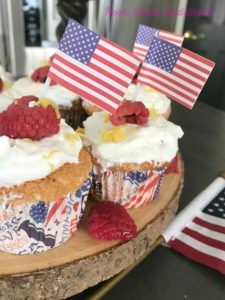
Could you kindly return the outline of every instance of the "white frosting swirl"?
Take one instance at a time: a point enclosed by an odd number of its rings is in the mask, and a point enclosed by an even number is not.
[[[78,96],[69,90],[60,85],[53,85],[48,87],[48,89],[45,94],[44,97],[50,99],[56,103],[58,105],[65,106],[69,108],[72,107],[73,102],[79,99],[79,96]],[[21,96],[32,95],[38,97],[42,96],[43,88],[45,83],[35,82],[29,77],[25,77],[18,80],[13,84],[12,88],[19,92]]]
[[[62,118],[60,125],[60,130],[58,134],[43,139],[39,141],[32,141],[28,139],[14,139],[4,136],[0,136],[0,186],[10,186],[22,184],[27,181],[36,180],[46,177],[48,175],[56,169],[62,166],[66,163],[79,163],[79,153],[82,147],[82,143],[78,134],[74,132],[74,131]]]
[[[140,164],[146,162],[164,163],[169,162],[174,158],[178,150],[178,138],[182,138],[183,134],[182,128],[166,120],[161,116],[150,118],[147,124],[142,126],[127,124],[126,123],[124,132],[127,136],[125,139],[119,142],[111,142],[102,140],[101,135],[102,133],[111,128],[117,128],[113,126],[110,121],[106,121],[107,116],[107,112],[96,112],[83,123],[85,128],[85,135],[84,142],[86,146],[91,145],[93,154],[98,160],[104,169],[117,164],[130,163],[136,163]]]
[[[21,97],[20,93],[15,90],[11,88],[5,90],[1,93],[0,94],[0,112],[3,112],[1,111],[6,110],[9,105],[13,103],[14,100]]]
[[[163,94],[151,88],[146,85],[140,85],[140,90],[138,95],[137,100],[143,102],[147,109],[155,109],[159,114],[163,114],[166,113],[169,108],[171,104],[171,102],[166,95]],[[133,99],[134,93],[135,95],[136,85],[134,84],[130,84],[126,93],[124,99],[132,101]]]

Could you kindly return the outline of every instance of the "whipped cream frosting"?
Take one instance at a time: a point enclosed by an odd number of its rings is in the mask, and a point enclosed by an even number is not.
[[[15,90],[11,88],[5,90],[1,93],[0,94],[0,112],[7,109],[9,105],[13,103],[15,99],[16,99],[21,97],[20,93]]]
[[[5,71],[5,70],[1,65],[0,67],[0,77],[3,81],[3,82],[11,85],[13,82],[13,81],[12,77],[10,73]]]
[[[60,130],[58,134],[43,139],[39,141],[34,141],[27,139],[14,139],[4,136],[0,136],[0,186],[9,186],[18,185],[28,181],[44,178],[52,172],[66,163],[79,163],[79,154],[82,147],[82,143],[80,137],[70,126],[66,124],[62,118],[60,125]]]
[[[159,114],[163,114],[166,113],[169,108],[171,104],[171,102],[166,95],[163,94],[151,88],[146,85],[138,85],[140,86],[139,93],[137,99],[137,101],[139,101],[143,102],[147,109],[155,109]],[[133,99],[134,93],[135,95],[136,85],[134,84],[130,84],[126,93],[124,99],[132,101]]]
[[[180,126],[178,126],[168,121],[161,116],[154,117],[149,119],[147,124],[140,126],[132,124],[126,124],[121,127],[123,131],[122,138],[119,142],[113,142],[102,140],[102,134],[116,127],[112,125],[106,112],[96,112],[83,123],[85,129],[84,146],[91,146],[92,153],[97,159],[103,168],[105,169],[117,164],[130,163],[136,163],[140,164],[146,162],[163,163],[170,162],[175,156],[178,150],[178,139],[183,136],[183,132]],[[124,135],[126,138],[123,139]],[[116,130],[118,131],[118,126]]]
[[[80,96],[78,96],[69,90],[60,85],[56,84],[56,85],[49,86],[44,96],[46,98],[48,98],[55,102],[58,105],[65,106],[69,108],[72,107],[74,101],[78,100]],[[44,84],[45,83],[35,82],[29,77],[25,77],[18,80],[13,84],[12,88],[22,95],[20,96],[33,95],[37,97],[43,96],[42,95]]]

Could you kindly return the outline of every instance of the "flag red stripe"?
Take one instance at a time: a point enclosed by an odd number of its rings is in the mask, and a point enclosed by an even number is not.
[[[214,231],[218,231],[217,232],[225,234],[225,228],[222,226],[218,226],[220,225],[213,224],[201,219],[202,218],[196,217],[193,220],[193,222],[197,224],[207,228]]]
[[[207,79],[198,74],[194,72],[193,72],[186,68],[182,66],[178,65],[178,62],[175,66],[175,68],[180,70],[193,77],[193,79],[196,78],[202,81],[203,82],[207,81],[205,80]],[[173,70],[172,73],[173,75]],[[178,60],[179,62],[179,59]]]
[[[58,200],[52,207],[49,212],[48,215],[46,222],[45,226],[46,225],[47,226],[52,217],[61,205],[63,203],[64,199],[63,197],[62,199]]]
[[[181,104],[190,109],[193,107],[194,103],[193,104],[193,105],[183,102],[182,100],[177,97],[174,97],[176,96],[170,94],[169,92],[165,91],[164,90],[159,88],[159,87],[154,85],[154,84],[149,85],[146,81],[138,80],[136,81],[147,85],[148,85],[153,88],[155,88],[155,89],[163,94],[167,95],[170,98]]]
[[[203,57],[184,48],[182,48],[182,53],[183,53],[188,56],[195,59],[200,62],[208,66],[213,67],[214,67],[215,63]]]
[[[216,269],[223,273],[225,273],[225,262],[222,260],[218,258],[213,257],[200,251],[193,248],[188,245],[177,239],[176,239],[168,242],[169,245],[176,250],[189,258],[198,262],[204,264],[208,266]]]
[[[101,40],[102,40],[107,43],[111,45],[116,48],[125,53],[133,59],[137,60],[137,61],[141,62],[141,60],[139,59],[129,51],[125,49],[113,42],[101,36]]]
[[[59,60],[61,62],[72,69],[93,80],[111,90],[115,93],[122,97],[123,97],[124,93],[124,92],[120,90],[108,83],[102,80],[98,77],[92,74],[91,74],[83,69],[82,69],[77,65],[72,63],[68,61],[62,57],[56,54],[55,57],[55,59]],[[117,81],[120,85],[120,81],[118,80]],[[55,64],[54,65],[55,67]]]
[[[121,56],[110,50],[102,45],[98,44],[97,49],[115,59],[119,61],[117,62],[121,62],[131,68],[136,70],[137,69],[137,65],[134,64],[125,58]]]
[[[202,85],[198,83],[195,82],[189,78],[175,71],[172,72],[173,75],[178,77],[183,80],[200,89],[202,89],[203,85],[202,83]]]
[[[150,72],[149,70],[150,69],[143,66],[142,69],[142,70],[147,71],[150,73],[148,74],[153,74],[157,75],[162,78],[170,82],[191,93],[196,96],[200,95],[199,94],[199,93],[184,85],[179,82],[179,79],[175,80],[166,75],[163,74],[153,69],[152,68]],[[142,74],[141,72],[141,76],[146,78],[150,77],[154,80],[155,77],[152,77],[150,75]]]
[[[168,84],[167,84],[163,81],[159,79],[155,79],[157,78],[151,76],[150,74],[152,73],[149,73],[149,75],[147,75],[140,73],[140,76],[144,78],[153,80],[154,82],[159,84],[163,87],[164,87],[182,97],[183,97],[188,100],[192,102],[194,102],[196,98],[196,96],[193,96],[191,97],[183,93],[175,88],[174,88]],[[178,83],[177,84],[178,86]]]
[[[218,249],[225,250],[225,243],[221,241],[219,241],[204,235],[191,229],[187,227],[183,229],[182,232],[186,234],[203,243],[210,246]]]
[[[180,61],[200,71],[208,75],[210,74],[210,71],[190,61],[182,57],[179,57],[179,61]]]
[[[179,40],[171,37],[165,36],[162,34],[160,34],[159,37],[165,40],[170,42],[175,43],[181,44],[182,42],[182,40]]]
[[[108,77],[113,80],[118,82],[118,83],[126,88],[128,88],[129,84],[125,82],[116,76],[107,71],[99,66],[96,65],[90,62],[89,65],[90,68],[97,71],[97,72],[101,73],[105,76]]]
[[[202,87],[203,86],[199,84],[184,76],[179,74],[180,73],[173,72],[173,75],[178,77],[177,80],[176,82],[176,80],[169,78],[167,78],[167,76],[163,74],[159,72],[157,73],[161,75],[163,79],[163,76],[166,76],[167,79],[173,83],[173,82],[177,84],[177,82],[178,81],[180,80],[178,79],[181,79],[192,85],[197,88],[201,89]],[[149,71],[149,68],[145,67],[145,65],[143,65],[142,68],[143,70],[148,71]],[[156,72],[158,71],[152,70],[151,71],[152,73]]]
[[[135,46],[134,44],[134,50],[137,50],[145,52],[149,49],[147,48],[143,48],[139,46]],[[147,47],[147,46],[146,45],[146,47]]]
[[[169,31],[164,30],[160,30],[159,33],[162,34],[166,34],[171,35],[178,38],[183,40],[184,39],[183,35],[175,33],[173,33]]]
[[[160,174],[158,174],[144,189],[143,193],[147,192],[147,191],[151,189],[149,188],[154,188],[155,186],[158,182],[160,177]]]
[[[123,75],[128,78],[132,77],[130,73],[118,65],[115,64],[106,59],[95,53],[94,53],[89,64],[89,66],[91,66],[95,63],[91,61],[94,59],[96,59],[98,61],[111,68],[114,70],[115,70]]]
[[[71,73],[57,65],[53,62],[52,67],[63,74],[75,81],[87,87],[100,94],[111,101],[117,104],[118,103],[118,99],[115,97],[109,94],[96,86],[95,86],[87,81],[82,79],[75,75]]]
[[[62,85],[66,88],[76,93],[80,96],[92,102],[93,102],[100,107],[112,113],[117,109],[111,106],[107,103],[90,94],[82,89],[79,88],[62,79],[62,78],[57,76],[53,73],[50,71],[49,70],[48,77]],[[118,101],[118,106],[120,102],[121,101]]]

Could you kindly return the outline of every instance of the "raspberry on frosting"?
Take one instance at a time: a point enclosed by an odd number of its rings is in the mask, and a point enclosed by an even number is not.
[[[3,82],[1,78],[0,79],[0,93],[3,89]]]
[[[34,82],[39,82],[44,83],[46,81],[50,66],[43,66],[38,68],[32,73],[31,78]],[[56,84],[52,79],[50,85],[54,85]]]
[[[4,135],[13,138],[28,138],[34,140],[39,140],[45,137],[48,137],[58,133],[60,128],[59,125],[61,120],[57,117],[57,113],[53,105],[49,104],[42,105],[41,99],[39,102],[37,97],[33,96],[26,96],[19,99],[15,100],[15,102],[8,107],[8,109],[0,113],[0,136]]]
[[[132,102],[133,101],[128,101],[126,100],[121,104],[115,112],[111,115],[110,120],[113,125],[121,125],[127,123],[141,125],[143,125],[147,123],[149,115],[149,111],[148,110],[142,102],[138,101]]]
[[[126,210],[121,204],[109,201],[101,201],[90,209],[87,220],[88,233],[94,238],[102,240],[124,240],[124,241],[133,239],[137,234],[137,228],[133,220],[130,216]]]

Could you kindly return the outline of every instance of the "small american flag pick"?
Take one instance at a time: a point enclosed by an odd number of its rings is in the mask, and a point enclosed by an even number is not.
[[[158,37],[162,39],[166,40],[176,45],[181,46],[183,42],[185,36],[154,28],[144,25],[139,25],[133,49],[133,53],[143,61],[144,61],[146,56],[154,37]]]
[[[195,103],[197,99],[215,64],[215,63],[207,59],[184,48],[180,47],[156,37],[154,37],[151,46],[151,48],[148,52],[144,63],[141,68],[137,79],[137,83],[145,84],[153,88],[166,95],[170,98],[191,109]]]
[[[182,211],[177,216],[169,226],[162,234],[167,244],[179,252],[191,259],[216,269],[225,274],[225,180],[219,176]]]
[[[55,55],[50,69],[48,75],[49,78],[103,109],[112,113],[116,109],[122,100],[126,91],[140,64],[140,60],[133,54],[118,45],[99,35],[82,25],[70,19],[60,42],[60,46]]]

